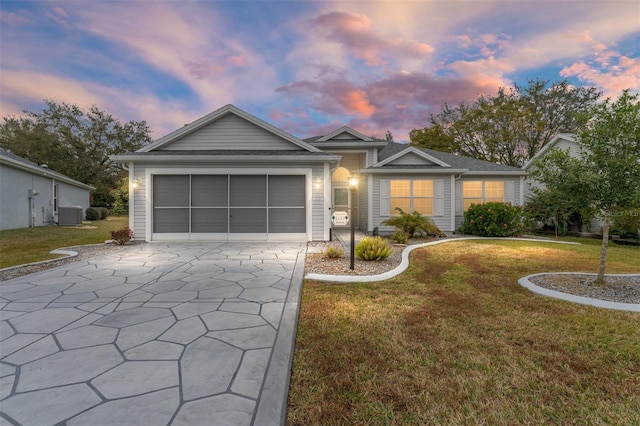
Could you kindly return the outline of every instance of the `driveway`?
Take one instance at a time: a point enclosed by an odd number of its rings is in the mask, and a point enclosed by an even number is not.
[[[291,361],[306,247],[304,243],[156,243],[137,245],[113,253],[0,283],[0,424],[51,425],[66,422],[66,426],[123,424],[134,425],[276,425],[284,422]]]

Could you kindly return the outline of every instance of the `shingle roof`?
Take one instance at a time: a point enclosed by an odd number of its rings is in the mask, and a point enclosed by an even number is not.
[[[457,169],[468,169],[469,171],[490,172],[523,172],[520,168],[498,164],[465,156],[442,152],[434,150],[422,148],[418,149],[444,162]],[[399,153],[409,147],[409,145],[390,142],[386,147],[379,152],[377,160],[381,161]],[[399,166],[387,166],[397,168]],[[421,169],[426,167],[417,167]]]

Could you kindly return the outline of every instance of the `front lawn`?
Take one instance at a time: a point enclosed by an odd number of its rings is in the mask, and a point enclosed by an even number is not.
[[[369,284],[330,284],[306,281],[303,290],[288,407],[288,425],[386,424],[637,424],[640,411],[640,315],[579,305],[534,295],[517,284],[517,279],[528,274],[550,271],[597,271],[599,240],[581,240],[581,246],[515,241],[462,241],[414,250],[408,271],[393,280]],[[607,273],[640,273],[640,248],[610,245]]]
[[[0,231],[0,268],[4,268],[22,264],[56,258],[61,256],[49,254],[50,251],[59,248],[78,245],[102,243],[106,240],[111,239],[110,232],[128,226],[128,216],[118,217],[113,216],[103,220],[84,222],[83,227],[42,226],[31,228],[26,228]]]

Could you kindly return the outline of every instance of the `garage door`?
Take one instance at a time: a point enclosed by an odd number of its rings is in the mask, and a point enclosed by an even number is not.
[[[152,191],[153,213],[152,223],[154,240],[171,239],[214,240],[306,240],[305,175],[154,175]]]

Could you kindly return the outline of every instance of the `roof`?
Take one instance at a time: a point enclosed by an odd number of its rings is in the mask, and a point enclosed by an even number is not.
[[[164,151],[136,152],[117,155],[110,157],[116,161],[151,161],[170,158],[175,159],[205,161],[211,159],[229,161],[235,160],[240,161],[263,160],[267,157],[277,158],[278,160],[307,161],[339,161],[340,156],[332,155],[320,151],[314,152],[303,151],[251,150],[184,150]]]
[[[5,164],[8,166],[35,174],[41,176],[49,178],[88,190],[94,190],[94,187],[80,182],[60,173],[53,171],[47,167],[43,167],[34,162],[14,154],[0,147],[0,164]]]
[[[561,140],[565,140],[569,142],[574,143],[579,146],[580,144],[576,140],[574,134],[566,133],[560,133],[555,136],[544,146],[529,160],[523,165],[522,170],[528,170],[531,166],[535,160],[545,155],[545,153],[549,151],[554,148],[557,143]]]
[[[379,152],[378,157],[379,163],[385,164],[386,160],[398,155],[404,151],[416,150],[421,152],[450,166],[452,170],[465,170],[465,174],[471,174],[476,173],[489,174],[493,173],[500,174],[509,174],[520,175],[525,174],[520,168],[498,164],[465,156],[442,152],[424,148],[420,148],[393,142],[389,142],[386,147]],[[432,166],[391,166],[395,169],[412,169],[416,170],[425,169],[425,170],[434,169]],[[371,169],[380,169],[385,168],[375,165],[368,168]],[[446,170],[446,167],[436,166],[442,170]]]

